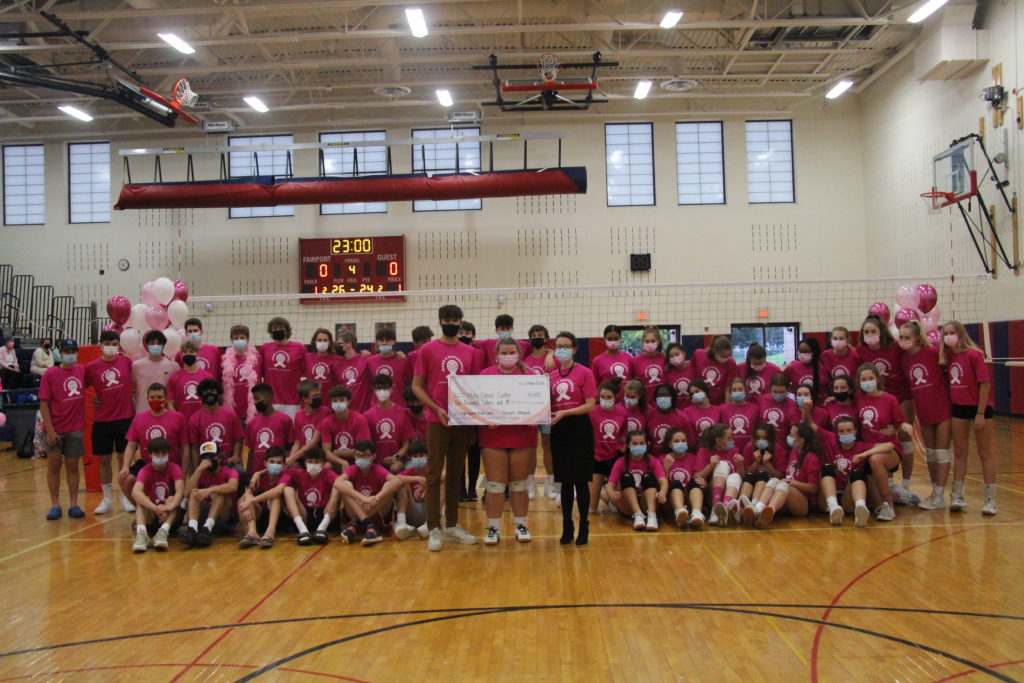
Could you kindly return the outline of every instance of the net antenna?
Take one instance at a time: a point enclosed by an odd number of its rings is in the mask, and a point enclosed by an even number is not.
[[[188,80],[184,78],[178,80],[175,84],[173,92],[173,102],[178,109],[185,107],[191,108],[195,106],[199,97],[191,88]]]
[[[537,60],[537,67],[542,80],[546,84],[553,84],[557,79],[561,66],[561,62],[557,55],[551,52],[547,52],[540,55]]]

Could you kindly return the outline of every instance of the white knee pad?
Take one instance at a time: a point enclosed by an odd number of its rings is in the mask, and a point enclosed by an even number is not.
[[[931,463],[936,463],[938,462],[936,449],[926,448],[925,451],[925,456],[926,462]]]
[[[780,482],[780,480],[776,478],[771,478],[765,483],[765,488],[772,490],[776,490],[776,489]]]
[[[728,477],[731,471],[729,464],[723,461],[719,461],[716,465],[714,470],[713,477],[719,477],[724,478]]]
[[[528,478],[523,480],[511,481],[509,484],[509,490],[512,492],[520,492],[527,491],[529,487],[529,482]]]
[[[901,441],[902,450],[904,454],[912,454],[914,451],[914,445],[913,441]]]
[[[502,494],[504,493],[506,484],[502,482],[487,481],[485,489],[489,493]]]
[[[947,464],[952,461],[951,452],[949,449],[934,449],[935,457],[935,462],[939,464]]]
[[[726,482],[726,487],[739,489],[742,484],[742,477],[737,473],[732,473],[727,476]]]
[[[787,494],[790,488],[790,483],[783,481],[779,481],[775,489],[776,492]]]

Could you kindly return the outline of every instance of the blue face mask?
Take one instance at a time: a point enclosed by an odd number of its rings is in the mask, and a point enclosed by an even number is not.
[[[860,387],[865,393],[871,393],[877,390],[877,382],[872,380],[861,382]]]
[[[365,471],[369,469],[372,463],[372,459],[366,458],[356,458],[355,463],[361,471]]]
[[[787,394],[783,394],[771,393],[772,397],[775,402],[780,403],[785,401]]]
[[[512,336],[512,332],[510,331],[502,331],[498,332],[498,339],[504,339],[511,338]]]
[[[415,469],[421,469],[426,467],[427,463],[427,457],[417,457],[409,459],[409,464],[410,468]]]
[[[698,405],[703,403],[706,398],[706,393],[698,391],[692,394],[691,399],[694,404]]]
[[[615,399],[600,399],[600,405],[602,409],[610,411],[615,407]]]
[[[277,476],[281,474],[284,468],[283,464],[275,463],[267,463],[267,469],[268,473],[272,476]]]
[[[187,339],[192,342],[198,344],[201,342],[201,333],[196,332],[192,332],[187,334]]]
[[[729,451],[734,449],[735,445],[734,441],[730,441],[723,444],[723,450],[725,451]]]
[[[798,395],[798,396],[795,397],[795,401],[798,407],[802,406],[803,404],[807,402],[808,398],[808,397]]]
[[[746,392],[732,392],[730,396],[734,402],[743,402],[746,398]]]
[[[755,448],[763,451],[769,449],[769,442],[764,439],[760,439],[755,441]]]
[[[393,349],[393,345],[378,345],[378,351],[382,354],[390,354]]]
[[[632,398],[628,398],[628,397],[624,399],[624,403],[627,408],[632,409],[637,407],[640,399]]]
[[[635,459],[639,459],[645,456],[648,448],[644,445],[631,445],[629,448],[631,457]]]
[[[155,344],[153,345],[149,345],[147,349],[150,355],[157,356],[163,354],[163,345]]]
[[[239,352],[244,352],[247,348],[248,342],[244,339],[236,339],[232,341],[232,345],[235,350]]]
[[[672,401],[671,397],[665,396],[660,396],[656,397],[656,406],[661,410],[668,410],[672,405]]]
[[[671,445],[673,453],[678,454],[683,454],[687,452],[688,448],[688,444],[685,442],[675,442]]]
[[[72,364],[76,363],[78,357],[77,353],[63,353],[61,357],[62,362],[66,364]]]
[[[838,436],[838,441],[842,444],[851,444],[855,443],[856,439],[856,434],[845,434]]]
[[[564,363],[572,358],[572,350],[568,348],[555,348],[554,355],[557,360]]]
[[[794,437],[790,435],[791,436],[787,436],[787,444],[790,448],[794,448],[796,444],[795,443],[795,439]]]

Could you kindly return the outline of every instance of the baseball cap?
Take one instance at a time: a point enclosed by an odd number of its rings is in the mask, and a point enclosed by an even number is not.
[[[60,344],[59,349],[62,351],[73,350],[77,351],[79,347],[78,343],[73,339],[68,338],[63,340]]]

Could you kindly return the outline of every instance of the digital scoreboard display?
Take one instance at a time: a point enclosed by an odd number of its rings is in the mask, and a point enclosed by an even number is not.
[[[404,236],[389,236],[385,237],[355,237],[308,239],[300,239],[300,294],[314,294],[366,293],[369,300],[371,293],[405,291],[405,263]],[[318,299],[301,299],[303,303],[316,302]]]

